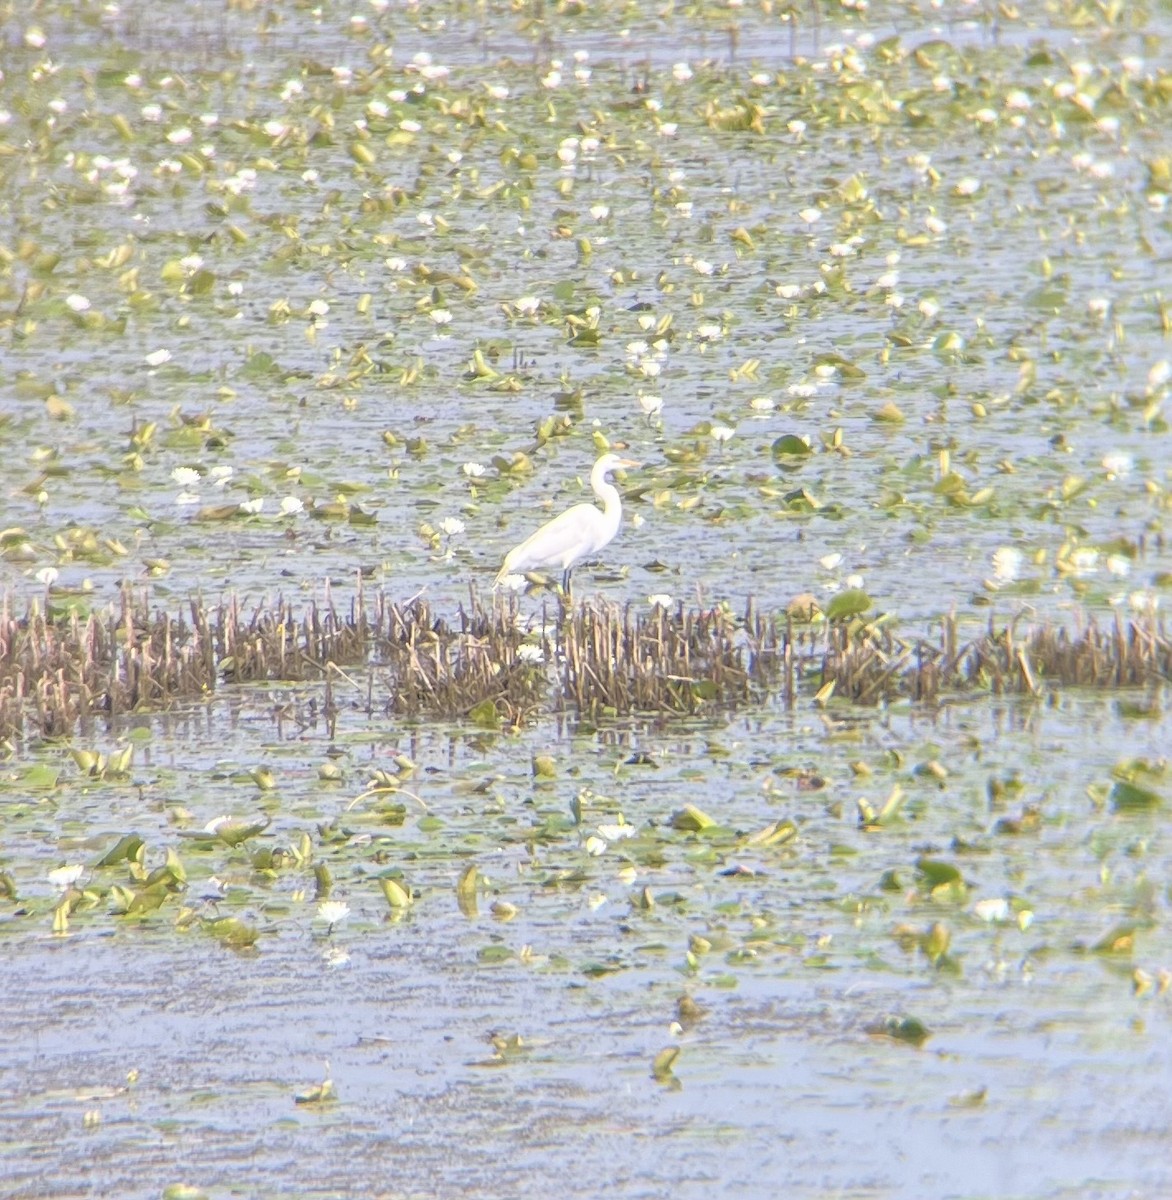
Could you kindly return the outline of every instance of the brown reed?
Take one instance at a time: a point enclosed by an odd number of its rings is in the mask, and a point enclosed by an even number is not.
[[[851,622],[796,627],[786,615],[765,614],[751,599],[739,614],[727,606],[648,608],[596,600],[523,619],[515,597],[483,603],[473,591],[450,620],[419,598],[398,605],[381,593],[368,599],[360,581],[348,605],[339,608],[328,586],[322,599],[295,606],[283,598],[246,607],[235,595],[212,605],[194,597],[175,614],[152,607],[148,591],[125,586],[114,603],[85,614],[29,602],[19,616],[12,595],[0,597],[0,738],[63,737],[94,722],[207,697],[223,686],[266,680],[325,683],[324,712],[336,716],[339,680],[352,687],[357,669],[364,710],[413,719],[492,716],[492,723],[518,725],[549,709],[592,717],[632,714],[687,714],[741,706],[774,697],[791,707],[803,693],[869,705],[901,698],[936,704],[955,693],[1036,694],[1055,687],[1126,688],[1164,683],[1172,676],[1172,640],[1155,616],[1076,624],[994,625],[962,644],[955,614],[927,636],[902,638],[881,623]],[[547,666],[526,659],[525,646],[539,648]]]

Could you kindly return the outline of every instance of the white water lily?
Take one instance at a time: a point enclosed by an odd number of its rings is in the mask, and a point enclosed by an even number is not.
[[[518,647],[517,656],[521,661],[531,665],[539,665],[545,662],[545,654],[543,649],[539,646],[528,644],[524,644]]]
[[[809,225],[812,225],[821,219],[822,214],[820,210],[812,207],[808,207],[799,211],[798,215],[802,221]]]
[[[1014,547],[1001,547],[996,550],[992,557],[993,570],[996,577],[1003,581],[1011,581],[1016,579],[1020,573],[1024,557],[1021,551]]]
[[[36,580],[44,586],[50,587],[56,582],[59,577],[59,572],[57,568],[49,566],[42,568],[36,572],[35,576]]]
[[[181,466],[173,469],[171,473],[172,480],[181,487],[191,487],[199,483],[202,476],[200,471],[189,467]]]
[[[462,470],[465,476],[471,479],[481,478],[485,475],[486,469],[481,463],[470,461],[462,464]]]
[[[772,397],[766,396],[756,396],[751,399],[749,403],[750,407],[754,412],[762,415],[773,411],[775,407],[775,403]]]
[[[627,823],[621,817],[619,823],[601,824],[597,827],[598,833],[609,842],[627,839],[634,836],[636,832],[636,827]]]
[[[1091,574],[1097,572],[1099,559],[1099,551],[1090,547],[1083,547],[1075,550],[1071,553],[1067,561],[1068,568],[1078,575]]]
[[[610,215],[610,209],[608,205],[601,203],[595,203],[589,210],[590,214],[594,220],[601,221]]]
[[[718,444],[722,446],[730,440],[734,435],[735,431],[732,427],[722,424],[712,424],[710,428],[710,433],[712,437]]]
[[[1009,921],[1011,917],[1011,910],[1008,900],[1001,898],[979,900],[974,906],[974,913],[982,920],[992,923],[1001,923]]]
[[[283,497],[280,503],[280,514],[283,516],[291,516],[300,513],[304,510],[304,502],[299,498],[291,495]]]
[[[526,316],[533,316],[537,314],[540,304],[538,297],[530,295],[520,297],[516,300],[514,306],[519,313]]]
[[[49,871],[48,880],[57,889],[65,891],[76,883],[84,873],[85,869],[83,865],[68,865]]]
[[[595,857],[600,856],[607,850],[608,844],[603,838],[592,835],[585,840],[585,848],[588,854]]]
[[[170,361],[172,357],[171,351],[164,349],[160,349],[147,354],[144,359],[147,365],[153,367],[158,367]]]
[[[449,538],[461,534],[465,531],[465,523],[458,518],[452,517],[446,517],[440,523],[439,529]]]
[[[648,604],[652,607],[667,610],[673,607],[674,602],[672,596],[666,593],[654,593],[647,596]]]
[[[452,320],[452,314],[447,308],[435,308],[430,311],[430,319],[437,325],[444,325],[449,324]]]
[[[76,293],[73,293],[66,297],[65,304],[73,311],[79,313],[84,312],[90,309],[91,305],[90,301],[84,296]]]
[[[663,398],[660,394],[639,392],[637,396],[637,401],[644,415],[649,418],[661,414],[663,407]]]
[[[350,908],[346,903],[338,901],[324,901],[317,907],[316,919],[325,922],[331,931],[334,926],[345,921],[350,914]]]
[[[243,501],[239,504],[239,509],[241,513],[248,515],[255,515],[262,511],[264,504],[264,498],[256,498],[251,500]]]

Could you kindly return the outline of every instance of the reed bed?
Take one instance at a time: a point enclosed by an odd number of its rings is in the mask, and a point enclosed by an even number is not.
[[[982,691],[994,694],[1039,694],[1044,690],[1065,687],[1104,689],[1143,687],[1172,681],[1172,643],[1161,619],[1150,616],[1126,620],[1118,612],[1107,626],[1089,618],[1072,628],[1059,624],[1036,624],[1019,631],[1015,621],[997,630],[992,620],[982,635],[961,644],[955,615],[942,621],[938,637],[906,639],[866,624],[832,626],[828,629],[820,669],[820,684],[834,684],[833,695],[858,703],[871,704],[902,697],[934,704],[952,693]]]
[[[483,603],[473,591],[450,619],[419,598],[398,605],[382,594],[368,598],[360,583],[349,603],[339,606],[328,588],[322,600],[295,604],[284,599],[247,606],[234,596],[211,605],[195,597],[173,614],[153,606],[147,591],[126,586],[112,604],[85,614],[32,602],[19,613],[12,595],[0,596],[0,738],[63,737],[90,723],[207,697],[224,687],[257,681],[322,682],[327,714],[338,712],[333,693],[341,683],[360,690],[365,711],[415,719],[474,719],[515,726],[549,710],[587,715],[688,714],[773,699],[791,706],[803,695],[872,705],[900,698],[936,704],[957,693],[1034,694],[1057,687],[1124,688],[1161,684],[1172,678],[1172,639],[1155,616],[1074,625],[993,626],[963,643],[955,615],[927,636],[909,638],[859,618],[846,623],[796,626],[785,614],[763,613],[752,599],[738,612],[727,606],[662,609],[593,600],[568,609],[556,603],[525,617],[515,597]]]
[[[791,640],[779,634],[776,622],[762,615],[750,599],[741,618],[724,606],[688,611],[681,602],[673,611],[661,607],[633,610],[631,605],[590,604],[574,609],[559,628],[557,644],[560,681],[560,705],[582,713],[693,712],[707,704],[731,707],[764,698],[791,657],[785,652]],[[788,672],[787,698],[792,700],[793,672]]]

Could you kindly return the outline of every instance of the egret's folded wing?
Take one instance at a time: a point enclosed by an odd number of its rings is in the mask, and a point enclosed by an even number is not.
[[[572,507],[547,522],[506,555],[501,574],[520,573],[539,567],[555,567],[564,570],[582,557],[598,548],[603,515],[594,505],[583,503]]]

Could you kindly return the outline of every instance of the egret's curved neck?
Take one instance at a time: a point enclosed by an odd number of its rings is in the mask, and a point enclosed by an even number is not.
[[[617,529],[621,516],[621,500],[618,489],[606,479],[611,466],[600,462],[595,464],[590,477],[591,486],[595,495],[602,503],[607,521]]]

